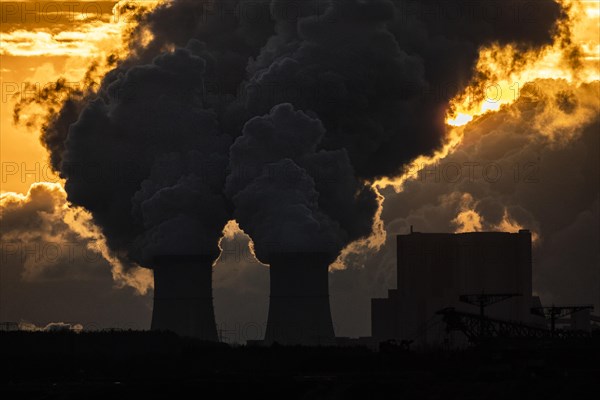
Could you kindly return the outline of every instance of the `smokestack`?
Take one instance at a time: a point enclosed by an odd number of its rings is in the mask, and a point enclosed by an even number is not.
[[[212,265],[218,255],[192,254],[194,255],[162,255],[154,257],[154,303],[151,328],[155,330],[166,330],[174,332],[182,336],[186,336],[208,341],[218,341],[214,312],[212,293]]]
[[[335,338],[330,309],[328,287],[328,268],[332,257],[326,253],[312,252],[291,252],[287,253],[271,253],[270,258],[270,298],[269,311],[265,339],[266,344],[278,343],[288,345],[323,345],[332,344]]]

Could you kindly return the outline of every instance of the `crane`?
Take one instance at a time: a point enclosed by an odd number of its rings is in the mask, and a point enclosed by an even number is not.
[[[473,343],[479,343],[485,338],[544,338],[550,336],[550,332],[546,329],[518,322],[489,318],[483,318],[477,314],[458,311],[452,307],[448,307],[437,312],[437,314],[442,315],[447,327],[447,331],[460,331]],[[485,336],[481,336],[482,326],[485,326],[484,332]]]
[[[464,294],[459,296],[459,301],[473,305],[479,306],[480,325],[479,334],[481,338],[486,335],[485,328],[485,308],[489,306],[506,300],[513,297],[521,296],[520,294],[514,293],[505,293],[487,294],[483,292],[479,294]]]

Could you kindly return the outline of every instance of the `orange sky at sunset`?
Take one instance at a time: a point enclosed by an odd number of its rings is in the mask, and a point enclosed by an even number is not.
[[[454,232],[531,230],[536,251],[546,245],[539,265],[548,265],[558,271],[546,281],[538,277],[533,287],[547,299],[560,298],[548,288],[563,272],[561,262],[553,266],[552,241],[581,227],[574,222],[594,222],[592,210],[584,186],[588,177],[572,165],[590,170],[583,156],[586,144],[582,137],[593,137],[585,128],[598,118],[600,93],[594,96],[600,77],[600,0],[554,0],[565,6],[568,16],[550,30],[545,28],[545,41],[535,47],[518,48],[519,41],[477,42],[471,47],[468,76],[437,110],[437,143],[426,151],[408,155],[396,169],[360,176],[360,184],[374,191],[372,228],[356,240],[345,244],[329,268],[341,280],[360,269],[352,270],[348,266],[383,265],[395,265],[395,236],[415,227],[417,232]],[[40,140],[44,119],[61,108],[56,102],[30,102],[20,110],[20,121],[15,121],[15,106],[24,100],[37,98],[42,90],[63,78],[69,87],[84,89],[84,78],[96,64],[92,79],[96,83],[121,60],[138,55],[133,49],[148,47],[151,38],[161,38],[160,31],[152,30],[142,23],[136,46],[127,47],[127,39],[140,13],[172,0],[70,1],[0,1],[0,198],[13,210],[19,225],[28,227],[20,210],[31,203],[56,205],[51,213],[42,207],[38,213],[44,216],[40,232],[40,243],[65,241],[72,236],[93,252],[100,254],[98,264],[117,288],[133,289],[136,295],[150,293],[153,286],[152,271],[140,262],[130,269],[112,251],[92,208],[82,205],[52,170],[47,150]],[[546,179],[538,185],[517,180],[492,186],[489,182],[424,182],[417,179],[420,173],[444,164],[456,164],[464,161],[499,164],[512,178],[513,166],[534,161],[536,166],[543,165]],[[231,216],[219,243],[222,251],[232,244],[241,246],[262,279],[268,274],[255,256],[254,237],[237,217]],[[223,269],[216,268],[215,287],[234,288],[233,280],[252,270],[240,268],[232,261],[224,257],[218,260]],[[553,222],[563,206],[562,196],[551,197],[555,189],[557,194],[573,197],[573,222]],[[528,109],[527,99],[535,85],[541,85],[549,108]],[[399,136],[412,134],[426,137],[422,129],[398,128],[406,115],[395,107],[388,107],[400,116],[389,123]],[[577,100],[574,112],[559,112],[554,98],[569,92]],[[105,130],[97,129],[98,143],[107,142],[106,151],[99,153],[104,161],[119,143],[105,140]],[[383,153],[376,152],[370,162],[385,158],[398,159],[399,147]],[[240,82],[251,75],[247,56],[240,64]],[[503,211],[492,223],[485,215],[489,204]],[[422,54],[403,43],[403,50],[418,59]],[[24,270],[36,266],[44,272],[44,264],[21,267],[24,257],[14,264]],[[11,237],[2,231],[5,239],[30,241],[29,237]],[[581,273],[581,281],[600,282],[596,277],[590,278]],[[160,51],[173,51],[175,44],[160,46]],[[128,158],[137,148],[132,146],[122,153]],[[584,244],[576,250],[589,259]],[[446,60],[461,58],[449,50]],[[260,41],[255,48],[265,50],[266,42]],[[560,141],[574,145],[565,151]],[[180,32],[180,26],[171,24],[169,29]],[[119,193],[107,184],[107,192]],[[452,86],[458,78],[450,73]],[[145,135],[138,142],[151,142]],[[190,102],[186,97],[177,107]],[[65,232],[54,233],[57,225]],[[373,146],[382,149],[387,142]],[[456,70],[467,70],[460,63]],[[148,93],[157,94],[151,85]],[[387,29],[384,22],[377,29]],[[103,126],[93,121],[90,126]],[[394,78],[401,75],[392,70]]]
[[[0,9],[0,81],[2,98],[0,116],[0,157],[2,161],[1,191],[26,193],[32,183],[40,181],[56,182],[58,178],[53,173],[47,162],[47,153],[39,142],[39,126],[30,128],[13,124],[13,109],[17,100],[37,96],[44,86],[51,84],[61,77],[65,78],[70,86],[78,87],[92,60],[101,60],[122,47],[121,32],[127,25],[126,17],[112,10],[116,2],[82,1],[76,2],[55,1],[51,2],[14,2],[2,1]],[[43,117],[43,111],[29,108],[25,114],[38,112]],[[134,3],[153,4],[157,1],[138,1]]]

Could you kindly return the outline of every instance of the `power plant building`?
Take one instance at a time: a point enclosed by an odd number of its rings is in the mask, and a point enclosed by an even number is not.
[[[530,313],[536,299],[532,295],[532,274],[531,233],[527,230],[522,230],[517,233],[495,232],[480,232],[453,234],[412,232],[406,235],[397,235],[397,289],[390,290],[387,299],[372,299],[372,337],[378,340],[412,340],[418,345],[439,345],[445,336],[445,324],[441,323],[441,316],[436,313],[442,309],[452,307],[459,311],[479,313],[478,307],[459,301],[460,295],[479,294],[519,294],[504,301],[491,305],[485,309],[486,317],[526,323],[539,323],[539,318]]]

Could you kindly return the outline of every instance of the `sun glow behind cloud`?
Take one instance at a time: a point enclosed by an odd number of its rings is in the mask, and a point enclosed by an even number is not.
[[[561,79],[576,87],[581,84],[600,80],[600,2],[581,0],[560,0],[568,11],[568,18],[558,27],[554,42],[539,52],[524,53],[512,46],[501,46],[497,44],[480,49],[480,56],[476,68],[479,76],[486,79],[474,79],[464,92],[459,95],[451,102],[446,121],[448,126],[446,139],[443,147],[431,156],[420,156],[408,165],[401,176],[382,178],[371,184],[380,191],[389,187],[397,193],[402,192],[405,182],[418,177],[419,172],[440,162],[461,146],[464,128],[477,117],[489,112],[495,112],[519,99],[523,87],[536,81],[545,84],[551,84],[540,80],[545,79],[553,80]],[[565,119],[549,118],[552,124],[543,129],[551,140],[569,141],[573,139],[570,135],[554,136],[554,132],[560,130],[566,132],[571,131],[590,115],[580,115],[589,111],[584,106],[577,114]],[[456,232],[477,231],[482,229],[483,221],[468,200],[453,222],[457,227]],[[502,222],[491,230],[514,232],[525,227],[519,225],[506,211]],[[535,243],[539,242],[541,238],[538,232],[533,231],[532,236]],[[378,232],[377,237],[385,237],[386,233],[383,229],[383,233]],[[591,110],[592,115],[597,110]]]
[[[545,48],[539,53],[524,53],[512,46],[504,46],[494,45],[480,50],[480,56],[476,69],[485,79],[474,80],[465,92],[456,97],[452,102],[447,118],[447,125],[452,126],[462,126],[472,121],[474,117],[490,111],[498,111],[502,105],[513,103],[519,98],[521,90],[526,83],[541,79],[564,79],[575,85],[600,79],[600,3],[593,1],[562,0],[562,2],[568,10],[568,18],[559,26],[553,44]]]
[[[452,152],[462,141],[462,128],[478,116],[499,110],[502,106],[515,102],[526,84],[542,79],[563,79],[574,85],[600,80],[600,2],[581,0],[561,0],[568,10],[568,17],[559,27],[553,43],[538,53],[523,53],[513,46],[500,46],[496,44],[480,49],[480,55],[476,68],[477,72],[486,79],[475,79],[464,92],[451,101],[446,120],[448,127],[447,137],[443,147],[431,156],[420,156],[409,165],[401,176],[382,178],[372,183],[376,187],[382,189],[390,186],[397,192],[401,192],[403,183],[417,176],[419,170],[426,166],[435,164]]]

